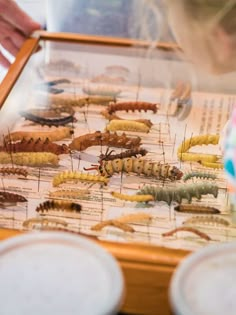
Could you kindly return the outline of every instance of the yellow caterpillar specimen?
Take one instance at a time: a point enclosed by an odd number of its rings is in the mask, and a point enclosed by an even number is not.
[[[212,135],[206,134],[208,135],[203,135],[192,137],[182,142],[177,151],[177,155],[180,160],[185,161],[203,161],[213,163],[215,163],[218,159],[217,155],[208,154],[190,153],[187,152],[191,147],[199,145],[206,145],[211,144],[215,145],[218,144],[219,140],[219,135]]]
[[[153,199],[155,198],[151,195],[131,195],[123,194],[116,192],[111,192],[111,195],[116,198],[121,200],[133,202],[147,202],[155,200]]]
[[[41,153],[35,152],[22,152],[14,153],[10,154],[5,152],[0,152],[0,164],[10,164],[12,163],[17,165],[36,166],[51,165],[55,166],[59,164],[59,160],[58,156],[52,153],[46,152]]]
[[[106,130],[109,131],[127,131],[136,132],[147,133],[150,131],[150,127],[149,127],[143,123],[135,121],[129,120],[116,120],[116,119],[110,121],[108,125],[107,123]]]
[[[69,181],[84,181],[98,183],[104,184],[106,185],[108,183],[109,179],[103,176],[90,174],[86,173],[82,173],[77,171],[64,171],[54,176],[53,181],[53,186],[56,187],[63,183],[65,183]]]
[[[77,199],[89,196],[90,192],[88,189],[78,189],[76,190],[60,190],[49,192],[49,197],[52,198],[62,198],[73,199]]]

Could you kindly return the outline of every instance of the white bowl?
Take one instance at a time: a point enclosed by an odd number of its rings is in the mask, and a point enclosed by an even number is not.
[[[124,283],[121,271],[115,259],[104,249],[92,241],[82,237],[60,232],[44,232],[40,233],[31,233],[15,237],[7,240],[0,243],[0,315],[33,315],[46,315],[61,314],[75,315],[79,314],[88,315],[93,315],[116,314],[122,302],[124,289]]]

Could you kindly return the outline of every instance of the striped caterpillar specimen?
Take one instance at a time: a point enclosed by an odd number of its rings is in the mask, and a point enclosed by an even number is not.
[[[77,199],[85,197],[88,197],[90,193],[90,191],[86,189],[82,189],[78,190],[61,190],[50,192],[49,193],[49,197],[52,198],[62,198],[73,199]]]
[[[122,159],[130,157],[136,157],[139,155],[144,156],[149,152],[143,148],[138,148],[127,150],[118,154],[113,154],[111,153],[115,150],[111,150],[109,153],[109,148],[108,148],[105,154],[101,154],[99,157],[101,161],[107,161],[111,160]]]
[[[112,226],[120,229],[124,231],[125,232],[130,232],[132,233],[136,231],[132,228],[132,227],[125,223],[115,220],[106,220],[91,227],[91,230],[96,231],[100,231],[107,226]]]
[[[106,129],[108,131],[127,131],[136,132],[147,133],[150,131],[150,127],[149,127],[143,123],[135,121],[129,120],[112,120],[107,124]]]
[[[137,158],[133,157],[131,158],[118,159],[107,161],[102,160],[99,166],[95,166],[95,167],[91,169],[98,169],[100,174],[103,176],[111,176],[115,173],[125,172],[128,173],[143,174],[149,177],[153,177],[159,179],[164,179],[177,180],[181,179],[183,174],[177,167],[167,164],[163,164],[159,162],[154,162],[146,160],[142,158]]]
[[[185,174],[184,173],[183,180],[184,182],[188,181],[188,180],[193,178],[208,179],[216,180],[217,178],[217,176],[215,174],[202,172],[196,171],[192,172],[189,173]]]
[[[75,122],[76,121],[73,115],[69,115],[64,117],[54,118],[45,118],[34,114],[29,111],[21,111],[20,114],[23,117],[27,120],[28,120],[37,124],[49,126],[51,127],[52,126],[58,127],[59,126],[64,126],[69,123]]]
[[[0,202],[14,202],[12,203],[19,202],[27,202],[27,199],[25,197],[18,194],[8,192],[4,191],[0,191]]]
[[[115,87],[114,87],[107,85],[100,85],[102,86],[98,86],[92,87],[93,86],[88,87],[84,87],[83,90],[84,93],[90,95],[94,95],[109,96],[114,98],[118,96],[121,92],[121,90]]]
[[[129,149],[131,148],[135,148],[139,146],[141,142],[141,138],[139,137],[127,137],[125,133],[121,135],[117,135],[116,133],[105,132],[103,133],[99,131],[96,131],[96,132],[88,134],[83,135],[75,138],[68,147],[71,148],[69,149],[82,151],[92,146],[105,145],[111,147],[125,148]]]
[[[49,152],[53,153],[57,155],[70,153],[70,150],[66,144],[59,145],[59,144],[54,143],[48,139],[42,141],[39,137],[37,140],[32,139],[28,140],[22,139],[21,141],[15,142],[6,142],[3,144],[5,145],[0,147],[0,151],[2,151],[10,153],[21,152]]]
[[[163,237],[167,237],[171,236],[176,233],[182,231],[193,233],[200,237],[201,238],[206,239],[204,240],[210,241],[211,239],[207,234],[202,232],[195,228],[190,227],[186,227],[184,225],[183,227],[179,227],[172,230],[168,232],[162,234]]]
[[[212,215],[210,216],[195,216],[188,219],[184,222],[184,224],[189,225],[207,225],[220,226],[227,227],[231,224],[228,221],[222,218],[216,217]]]
[[[65,171],[58,174],[53,177],[53,186],[56,187],[60,185],[69,181],[81,181],[99,183],[106,185],[107,185],[108,181],[109,181],[108,178],[107,178],[103,176],[95,175],[83,173],[76,171]]]
[[[1,167],[0,170],[0,174],[5,175],[17,175],[26,177],[28,176],[28,172],[27,170],[23,168],[9,167]]]
[[[174,206],[174,210],[182,213],[202,214],[207,214],[211,215],[216,214],[220,214],[220,210],[216,209],[218,208],[212,207],[204,206],[196,204],[181,204],[183,205],[179,205],[175,207]]]
[[[133,202],[145,202],[154,201],[154,197],[151,195],[129,195],[123,194],[116,192],[111,192],[111,195],[116,198],[121,200]]]
[[[32,218],[28,219],[23,222],[23,227],[25,228],[29,228],[33,227],[38,226],[40,225],[41,229],[42,227],[55,226],[60,226],[65,227],[69,224],[66,221],[59,219],[40,217],[38,218]]]
[[[192,198],[197,198],[199,201],[203,195],[211,194],[212,195],[216,198],[218,194],[218,186],[214,184],[205,182],[202,183],[182,185],[178,187],[174,188],[160,188],[156,186],[151,186],[147,185],[142,188],[137,194],[140,195],[151,195],[153,196],[155,201],[163,201],[167,203],[169,206],[173,201],[180,203],[185,199],[191,204]]]
[[[202,161],[211,162],[215,163],[218,159],[217,155],[207,154],[191,153],[187,153],[187,152],[191,147],[199,145],[207,145],[211,144],[215,145],[218,144],[219,140],[219,135],[212,135],[206,134],[208,135],[202,135],[193,137],[186,140],[182,142],[177,151],[178,158],[183,161]]]
[[[58,95],[57,96],[53,96],[49,99],[50,105],[50,106],[54,108],[69,107],[67,106],[74,107],[82,107],[88,105],[94,104],[101,105],[108,105],[110,102],[115,100],[114,97],[108,96],[101,96],[97,95],[81,97],[69,96],[66,97]]]
[[[0,164],[10,164],[12,163],[18,165],[33,166],[41,166],[48,165],[57,166],[59,162],[58,156],[52,153],[46,152],[43,153],[27,152],[22,153],[22,152],[15,153],[9,154],[5,152],[0,152]]]
[[[125,120],[125,119],[120,117],[115,114],[109,114],[107,110],[103,110],[102,112],[101,110],[101,113],[104,117],[110,121],[113,120]],[[149,119],[136,119],[131,121],[142,123],[146,125],[146,126],[150,128],[154,125],[153,124]]]
[[[50,141],[58,141],[62,140],[66,138],[71,138],[72,133],[73,135],[73,131],[71,128],[67,127],[57,127],[59,128],[55,128],[55,130],[45,131],[39,132],[41,131],[19,131],[13,132],[8,135],[7,134],[4,138],[5,142],[11,141],[20,141],[23,139],[28,140],[32,139],[36,140],[40,138],[42,141],[46,141],[47,139]]]
[[[36,208],[36,212],[41,213],[47,212],[55,210],[57,211],[76,212],[76,213],[80,212],[82,208],[80,204],[75,203],[67,201],[55,200],[47,200],[44,202],[39,204]]]
[[[131,102],[124,102],[110,103],[108,107],[107,108],[107,112],[110,114],[112,114],[116,112],[117,111],[126,111],[126,112],[130,111],[134,112],[137,111],[141,112],[142,111],[146,112],[150,110],[151,111],[154,113],[157,113],[158,108],[159,110],[159,105],[155,103],[146,102],[138,101],[135,101]]]

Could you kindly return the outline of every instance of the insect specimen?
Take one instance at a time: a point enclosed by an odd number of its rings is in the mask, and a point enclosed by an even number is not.
[[[136,157],[139,155],[144,156],[149,152],[143,148],[139,148],[127,150],[118,154],[113,154],[111,153],[115,150],[110,150],[110,153],[108,148],[105,154],[101,154],[99,158],[100,158],[101,161],[106,161],[118,159],[122,159],[130,157]]]
[[[153,196],[155,201],[163,201],[167,203],[169,206],[173,201],[180,203],[185,199],[191,204],[192,198],[197,198],[199,201],[203,195],[211,194],[212,195],[216,198],[218,194],[218,186],[214,184],[206,182],[202,183],[182,185],[178,187],[174,188],[160,188],[156,186],[152,186],[148,185],[145,186],[136,194],[141,195],[151,195]]]
[[[154,201],[154,197],[151,195],[129,195],[123,194],[116,192],[111,192],[111,195],[116,198],[121,200],[135,202],[145,202]]]
[[[127,131],[136,132],[147,133],[150,131],[150,127],[149,127],[143,123],[135,121],[129,120],[116,120],[116,119],[110,121],[108,125],[107,123],[106,130],[109,131]]]
[[[112,147],[125,148],[129,149],[138,147],[141,143],[141,138],[139,137],[127,137],[125,133],[121,135],[117,135],[116,133],[111,133],[108,131],[103,133],[99,131],[95,131],[97,132],[87,134],[74,138],[72,142],[70,143],[69,148],[73,150],[77,150],[82,151],[92,146],[104,145]]]
[[[80,204],[75,203],[67,201],[55,200],[47,200],[44,202],[39,204],[36,208],[36,212],[42,213],[47,212],[51,210],[61,211],[76,212],[80,212],[81,210],[82,209]]]
[[[27,202],[27,199],[23,196],[18,194],[12,193],[5,191],[0,191],[0,202],[14,202],[12,203],[19,202]]]
[[[204,240],[210,241],[211,239],[207,234],[202,232],[195,228],[189,227],[182,226],[184,227],[179,227],[172,230],[168,232],[162,234],[163,237],[166,237],[171,236],[176,233],[182,231],[184,231],[196,234],[197,235],[201,238],[206,239]]]
[[[145,213],[133,213],[131,214],[123,215],[119,217],[115,218],[115,220],[124,223],[149,223],[152,219],[152,215]]]
[[[17,165],[34,166],[42,166],[46,165],[57,166],[59,162],[59,160],[58,156],[52,153],[48,152],[41,153],[31,152],[21,152],[9,154],[5,152],[0,152],[0,163],[3,164],[9,164],[13,163]]]
[[[105,96],[93,95],[81,97],[77,97],[65,96],[67,97],[56,95],[58,96],[53,96],[49,99],[50,107],[55,108],[53,109],[59,108],[74,107],[82,107],[88,105],[94,104],[103,105],[107,105],[112,101],[114,101],[114,97],[110,96]]]
[[[183,175],[183,180],[184,182],[188,181],[188,180],[193,178],[208,179],[216,180],[217,178],[217,176],[215,174],[202,172],[196,171],[192,172],[191,172]]]
[[[36,217],[38,218],[32,218],[28,219],[23,222],[23,227],[25,228],[29,228],[34,227],[39,225],[42,229],[42,227],[55,226],[61,226],[65,227],[69,224],[65,221],[60,219],[55,218],[51,219],[53,218],[38,217],[40,218]]]
[[[204,206],[197,204],[182,204],[175,207],[174,206],[174,210],[180,212],[184,213],[201,214],[220,214],[220,210],[214,207]]]
[[[231,224],[228,221],[222,218],[216,217],[212,215],[210,216],[195,216],[190,218],[185,221],[184,222],[185,225],[203,225],[220,226],[227,227]]]
[[[106,109],[109,114],[112,114],[116,112],[117,111],[126,111],[126,112],[130,111],[134,112],[137,111],[141,112],[142,111],[146,112],[148,111],[152,111],[153,113],[157,113],[158,108],[159,110],[159,105],[155,103],[145,102],[139,101],[136,101],[132,102],[124,102],[110,103]]]
[[[120,222],[115,220],[108,220],[97,224],[91,227],[91,230],[96,231],[101,231],[104,227],[111,226],[118,228],[124,231],[125,232],[130,232],[132,233],[136,231],[132,228],[132,227],[125,223]]]
[[[23,168],[13,167],[1,167],[0,169],[0,173],[3,175],[15,175],[27,177],[28,176],[28,172],[27,170]]]
[[[87,197],[89,196],[90,192],[88,189],[78,189],[76,190],[61,190],[53,191],[49,192],[49,197],[52,198],[60,198],[73,199],[77,199]]]
[[[56,187],[63,183],[65,183],[69,181],[81,181],[99,183],[106,185],[108,182],[108,178],[104,177],[104,176],[88,174],[89,173],[83,173],[76,171],[65,171],[60,173],[59,173],[53,177],[53,186]]]
[[[84,87],[83,90],[84,93],[90,95],[91,95],[110,96],[114,98],[118,96],[121,92],[121,90],[115,87],[114,87],[107,85],[98,85],[100,86],[96,86],[92,87],[93,86],[88,87]]]

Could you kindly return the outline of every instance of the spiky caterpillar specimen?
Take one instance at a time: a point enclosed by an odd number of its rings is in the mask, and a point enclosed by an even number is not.
[[[218,186],[214,184],[205,182],[202,183],[192,184],[183,185],[175,188],[160,188],[156,186],[150,186],[148,185],[143,187],[137,194],[140,195],[151,195],[153,196],[155,201],[163,201],[167,203],[169,206],[173,201],[180,203],[185,199],[191,204],[192,198],[197,198],[199,201],[203,195],[211,194],[212,195],[216,198],[218,194]]]
[[[106,161],[118,159],[122,159],[130,157],[137,157],[138,155],[145,156],[148,152],[148,151],[142,148],[138,148],[127,150],[118,154],[112,154],[113,150],[112,149],[109,153],[109,147],[105,154],[101,154],[99,157],[101,161]]]
[[[189,173],[185,174],[184,174],[182,178],[184,182],[188,181],[188,180],[193,178],[208,179],[216,180],[217,178],[217,176],[215,174],[202,172],[196,171],[192,172]]]
[[[129,149],[138,147],[139,146],[141,142],[141,138],[139,137],[129,137],[124,133],[121,135],[117,135],[117,133],[104,132],[96,131],[96,132],[88,134],[83,135],[75,138],[74,139],[69,146],[69,149],[82,151],[92,146],[103,146],[103,145],[111,147],[125,148]]]
[[[54,176],[53,181],[53,186],[56,187],[63,183],[65,183],[69,181],[81,181],[99,183],[106,185],[108,183],[109,179],[103,176],[89,174],[87,173],[83,173],[76,171],[64,171]]]
[[[82,209],[80,204],[75,203],[67,201],[55,200],[47,200],[44,202],[39,204],[36,208],[36,212],[42,213],[55,210],[61,211],[76,212],[80,212],[81,210]]]
[[[57,166],[59,162],[59,160],[58,156],[52,153],[46,152],[43,153],[27,152],[22,153],[22,152],[15,153],[9,154],[5,152],[0,152],[0,164],[10,164],[12,163],[18,165],[32,166],[32,167],[48,165]]]
[[[141,112],[142,111],[146,112],[150,110],[151,111],[154,113],[156,113],[159,108],[158,104],[154,103],[138,101],[135,101],[131,102],[124,102],[110,103],[108,107],[107,106],[107,111],[109,114],[113,114],[114,113],[117,111],[126,111],[126,112],[130,111],[134,112],[137,111]]]

